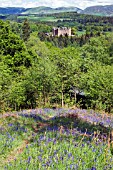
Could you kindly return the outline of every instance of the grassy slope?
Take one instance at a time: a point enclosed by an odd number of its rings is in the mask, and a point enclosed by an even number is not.
[[[93,124],[88,123],[76,117],[70,118],[72,117],[57,117],[53,114],[50,118],[48,116],[33,114],[26,114],[25,112],[24,116],[12,117],[5,117],[0,119],[1,132],[0,135],[0,149],[1,153],[0,155],[0,159],[2,163],[0,168],[1,170],[5,168],[9,170],[17,169],[21,169],[25,170],[28,168],[29,170],[33,169],[34,170],[38,168],[42,170],[49,169],[47,170],[60,169],[64,170],[67,169],[72,169],[85,170],[89,168],[95,167],[99,170],[103,170],[106,165],[107,170],[109,170],[111,165],[113,167],[113,159],[109,149],[105,142],[99,142],[99,139],[93,137],[95,136],[89,136],[98,130],[102,131],[101,127]],[[47,111],[47,115],[52,115],[52,111]],[[40,123],[38,122],[42,123],[42,126],[36,126]],[[85,134],[86,129],[87,129],[87,133]]]
[[[57,9],[48,7],[42,6],[40,7],[39,7],[28,9],[24,12],[21,14],[50,14],[54,13],[67,12],[76,12],[77,10],[77,8],[75,7],[66,7],[68,8],[64,7],[56,8]]]

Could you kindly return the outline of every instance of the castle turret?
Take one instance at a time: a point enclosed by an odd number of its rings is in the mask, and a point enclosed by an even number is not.
[[[65,36],[67,34],[69,36],[71,36],[71,28],[64,27],[60,28],[57,27],[53,28],[53,36],[61,36],[59,35]]]

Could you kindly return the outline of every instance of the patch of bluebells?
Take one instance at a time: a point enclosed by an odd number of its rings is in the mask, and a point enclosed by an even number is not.
[[[27,145],[23,154],[18,159],[22,160],[22,162],[18,160],[17,159],[16,165],[12,164],[12,170],[14,170],[15,166],[16,166],[19,170],[21,166],[23,166],[23,170],[26,168],[31,169],[46,169],[59,169],[61,168],[62,170],[69,169],[74,169],[78,170],[83,167],[88,170],[95,170],[99,169],[99,165],[96,165],[95,161],[99,161],[100,155],[105,154],[104,151],[104,147],[101,147],[99,143],[97,146],[96,143],[92,143],[88,140],[86,143],[78,141],[77,142],[77,137],[72,139],[68,138],[67,137],[67,141],[64,137],[63,134],[59,136],[59,132],[48,132],[48,130],[46,134],[41,134],[36,136],[37,142],[38,143],[32,143],[32,145]],[[105,163],[108,168],[107,162],[109,158],[105,158],[107,159]],[[8,169],[10,170],[10,165],[8,165]],[[102,148],[100,152],[100,147]],[[100,158],[100,163],[102,163]],[[87,161],[91,161],[91,166],[90,163],[90,162]],[[102,166],[104,169],[104,164]],[[37,167],[40,165],[40,168]],[[96,158],[96,160],[93,159]],[[95,166],[92,165],[95,164]]]
[[[38,109],[24,110],[19,112],[15,112],[15,114],[22,116],[26,118],[30,118],[30,117],[36,120],[37,121],[44,121],[44,120],[41,116],[47,115],[48,116],[52,116],[52,120],[53,120],[57,117],[62,116],[66,116],[68,113],[73,114],[78,114],[79,117],[91,123],[95,123],[97,124],[101,123],[105,126],[108,127],[110,127],[108,126],[113,127],[113,116],[109,116],[104,114],[105,115],[98,113],[97,113],[92,110],[90,112],[84,109],[69,109],[59,108],[55,109],[46,108],[42,109]]]
[[[59,133],[59,129],[57,125],[53,125],[55,126],[50,126],[46,128],[47,133],[45,134],[44,135],[43,131],[41,135],[35,135],[36,141],[32,145],[26,146],[25,151],[23,154],[24,162],[26,168],[29,169],[29,166],[33,166],[32,167],[36,166],[35,164],[31,165],[33,161],[38,163],[42,169],[53,168],[57,169],[58,165],[62,163],[66,167],[63,169],[74,169],[79,170],[80,166],[82,167],[86,167],[86,169],[91,170],[97,170],[99,166],[96,163],[103,154],[105,155],[105,144],[100,143],[97,141],[91,143],[91,141],[86,140],[84,143],[84,139],[79,141],[78,142],[78,137],[84,135],[84,132],[79,129],[77,129],[77,127],[72,129],[64,128],[62,134]],[[104,116],[98,113],[93,112],[89,112],[85,110],[77,109],[53,109],[36,109],[32,110],[28,110],[30,111],[25,110],[21,112],[18,112],[18,115],[27,118],[32,118],[38,121],[42,121],[43,120],[41,116],[42,114],[48,115],[53,114],[53,120],[57,117],[61,116],[65,116],[69,113],[76,114],[78,114],[79,118],[80,118],[91,123],[92,123],[96,122],[97,124],[101,123],[102,126],[111,126],[113,122],[112,123],[111,117]],[[21,131],[22,132],[27,132],[25,126],[20,124],[16,125],[15,125],[9,122],[8,127],[13,129],[11,130],[15,132]],[[109,162],[111,156],[110,153],[108,153],[105,164],[100,160],[99,164],[100,163],[103,163],[103,170],[106,164],[106,169],[111,169],[109,168],[113,166],[109,164],[109,163],[113,161],[113,157]],[[14,135],[13,137],[10,133],[6,133],[7,138],[6,140],[5,147],[9,145],[14,139]],[[89,160],[88,158],[87,160],[89,152],[92,156]],[[93,162],[89,168],[88,164],[89,162],[90,165],[90,161],[94,161]],[[23,163],[19,162],[18,161],[17,165],[18,167]],[[14,168],[13,163],[11,166]],[[90,131],[89,133],[88,131],[89,135],[91,135]],[[77,126],[77,124],[74,125]],[[71,140],[70,138],[71,135]]]
[[[71,113],[69,114],[77,114],[79,118],[80,118],[91,123],[100,124],[100,123],[104,125],[105,127],[109,127],[113,128],[113,116],[109,116],[105,114],[103,114],[97,113],[92,110],[90,112],[84,109],[67,109],[61,108],[53,109],[46,108],[42,109],[36,109],[28,110],[24,110],[20,112],[17,112],[18,115],[28,118],[30,117],[36,120],[37,121],[43,121],[45,120],[41,117],[45,115],[46,116],[52,116],[51,119],[52,120],[53,120],[60,116],[64,116],[64,118],[67,114]]]

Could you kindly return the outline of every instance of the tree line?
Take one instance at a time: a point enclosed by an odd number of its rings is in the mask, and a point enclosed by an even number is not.
[[[41,41],[36,30],[33,31],[31,28],[35,28],[33,23],[29,24],[27,20],[21,24],[4,21],[0,20],[0,112],[4,111],[24,109],[40,107],[51,107],[56,106],[60,107],[69,106],[69,107],[74,105],[82,107],[82,98],[78,102],[75,95],[79,94],[83,94],[88,100],[85,101],[85,105],[87,108],[100,109],[111,112],[113,107],[113,41],[113,37],[112,33],[110,34],[102,35],[89,38],[91,39],[81,46],[75,44],[72,46],[68,45],[62,48],[55,46],[50,42]]]

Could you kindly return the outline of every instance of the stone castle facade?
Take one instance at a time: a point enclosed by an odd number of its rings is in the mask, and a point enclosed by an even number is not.
[[[52,33],[53,31],[53,36],[61,36],[59,35],[65,36],[66,35],[71,36],[71,28],[64,27],[60,28],[58,27],[53,28],[53,29]]]

